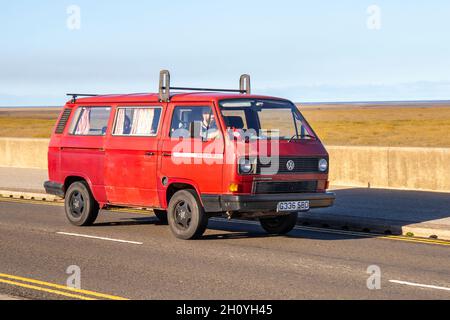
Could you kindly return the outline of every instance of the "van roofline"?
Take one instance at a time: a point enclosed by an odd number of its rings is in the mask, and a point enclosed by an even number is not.
[[[82,98],[70,99],[67,104],[77,105],[78,104],[98,104],[105,103],[110,104],[127,103],[166,103],[160,101],[160,97],[158,93],[136,93],[132,94],[117,94],[95,95],[88,95]],[[170,102],[209,102],[227,99],[267,99],[288,101],[287,99],[283,98],[262,95],[229,93],[219,92],[193,92],[179,93],[173,92],[170,98]],[[76,94],[72,94],[74,97]],[[85,96],[80,94],[79,96]]]

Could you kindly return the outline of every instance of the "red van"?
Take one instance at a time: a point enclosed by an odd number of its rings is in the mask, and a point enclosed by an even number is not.
[[[181,239],[196,239],[206,231],[209,217],[218,216],[242,219],[258,219],[265,230],[272,234],[286,234],[296,226],[298,212],[334,205],[335,195],[327,191],[328,185],[329,156],[322,143],[294,104],[284,99],[250,94],[250,76],[244,74],[240,80],[240,88],[235,90],[171,87],[169,71],[161,71],[158,94],[105,95],[101,96],[74,94],[61,113],[50,141],[48,156],[50,181],[45,183],[45,192],[65,198],[65,211],[69,221],[76,226],[93,225],[100,210],[118,207],[151,208],[161,222],[167,222],[175,236]]]

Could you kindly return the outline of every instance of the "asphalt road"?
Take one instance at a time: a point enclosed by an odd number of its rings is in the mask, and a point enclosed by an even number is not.
[[[77,228],[67,224],[62,206],[22,202],[0,201],[0,295],[31,299],[125,298],[130,299],[293,299],[450,299],[450,243],[424,243],[412,239],[375,237],[367,235],[299,227],[286,237],[267,236],[258,225],[245,222],[210,221],[209,229],[202,240],[188,242],[175,239],[168,228],[151,216],[121,212],[102,212],[95,227]],[[75,290],[64,290],[69,275],[65,272],[69,266],[79,266],[81,273],[81,289],[90,291]],[[381,290],[368,290],[368,266],[379,266],[381,273]]]

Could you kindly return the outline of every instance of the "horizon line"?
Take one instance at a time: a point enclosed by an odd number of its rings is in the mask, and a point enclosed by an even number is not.
[[[350,104],[396,104],[405,103],[409,104],[420,103],[440,103],[438,104],[450,103],[450,99],[446,100],[441,99],[439,100],[369,100],[363,101],[365,100],[357,101],[332,101],[310,102],[294,102],[295,104],[312,105],[325,105],[336,104],[336,105],[343,104],[341,105]],[[62,108],[65,104],[61,105],[31,105],[9,106],[0,106],[0,108]]]

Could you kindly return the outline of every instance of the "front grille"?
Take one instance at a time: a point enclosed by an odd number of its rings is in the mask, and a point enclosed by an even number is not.
[[[71,113],[71,109],[65,109],[56,128],[55,133],[57,134],[61,134],[63,133]]]
[[[320,172],[318,168],[319,164],[319,158],[303,157],[279,157],[279,161],[273,159],[270,164],[266,164],[258,163],[258,174],[263,174],[269,170],[268,174],[287,174],[310,173],[318,173]],[[294,164],[294,168],[291,170],[288,169],[288,162],[292,160]],[[270,173],[273,169],[275,172]],[[276,166],[278,162],[278,167]]]
[[[317,191],[318,181],[294,181],[290,182],[254,182],[254,194],[265,194],[286,193],[313,193]]]

